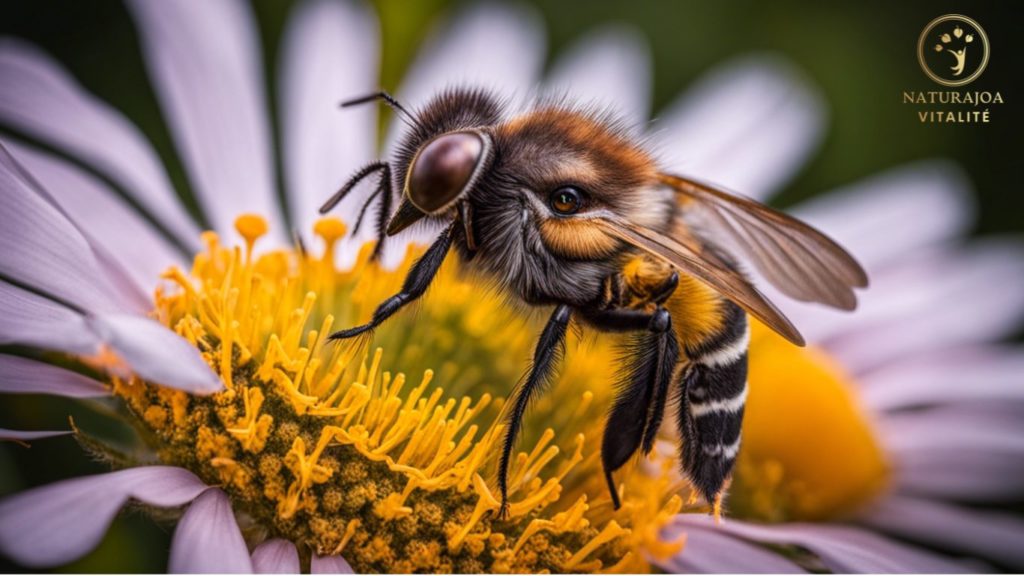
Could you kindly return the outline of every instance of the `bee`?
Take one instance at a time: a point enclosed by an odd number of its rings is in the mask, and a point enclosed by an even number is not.
[[[387,238],[419,222],[438,223],[443,230],[409,271],[399,292],[381,303],[366,324],[333,333],[329,338],[340,341],[367,333],[424,294],[447,255],[454,249],[471,268],[493,278],[502,291],[527,305],[553,308],[537,342],[530,371],[517,386],[504,413],[507,423],[498,472],[502,517],[508,513],[508,474],[511,457],[526,408],[552,376],[571,321],[604,332],[628,333],[625,358],[603,436],[600,457],[614,508],[621,506],[613,476],[636,452],[650,453],[672,393],[679,432],[682,470],[699,495],[717,507],[738,453],[747,386],[749,314],[797,346],[805,340],[784,314],[755,287],[738,265],[737,255],[752,264],[771,284],[790,297],[852,311],[857,303],[854,289],[867,287],[868,277],[856,260],[835,242],[807,224],[754,201],[687,177],[665,173],[645,146],[609,117],[562,101],[540,102],[524,113],[512,114],[496,96],[479,89],[449,88],[412,113],[384,91],[343,103],[345,107],[383,99],[408,124],[391,161],[374,161],[357,172],[319,210],[326,214],[362,180],[377,173],[377,186],[365,203],[356,227],[378,196],[376,256]]]

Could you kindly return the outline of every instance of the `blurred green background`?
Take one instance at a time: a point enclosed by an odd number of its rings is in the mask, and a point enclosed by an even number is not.
[[[1022,187],[1022,120],[1021,81],[1024,50],[1024,14],[1019,3],[926,1],[898,2],[864,1],[844,4],[794,1],[766,2],[591,1],[532,1],[546,21],[550,59],[592,28],[612,23],[635,26],[647,36],[654,58],[654,113],[674,99],[695,78],[724,59],[752,51],[772,51],[793,60],[820,87],[831,111],[822,147],[777,200],[783,206],[904,162],[939,156],[954,159],[964,167],[976,186],[981,210],[976,234],[1014,233],[1024,230],[1024,191]],[[145,72],[132,22],[120,2],[68,0],[10,1],[0,2],[0,35],[19,36],[35,42],[62,61],[87,89],[121,110],[146,133],[164,159],[179,192],[188,186]],[[992,122],[978,125],[920,124],[914,107],[902,104],[903,90],[938,90],[918,67],[915,52],[919,32],[933,17],[958,12],[976,19],[988,32],[992,56],[986,72],[967,89],[1000,92],[1006,104],[992,106]],[[99,549],[64,570],[74,572],[111,571],[152,572],[165,570],[170,530],[131,512],[121,515]],[[458,3],[447,0],[378,0],[374,2],[383,24],[382,86],[393,91],[423,38]],[[90,461],[71,439],[56,439],[25,448],[7,443],[0,445],[0,494],[84,473],[104,471],[104,466]],[[85,426],[102,422],[102,406],[53,399],[4,397],[0,403],[0,428],[65,428],[69,413]],[[276,93],[272,88],[279,42],[292,1],[256,0],[253,4],[260,25],[271,109]],[[0,571],[24,570],[1,559]]]

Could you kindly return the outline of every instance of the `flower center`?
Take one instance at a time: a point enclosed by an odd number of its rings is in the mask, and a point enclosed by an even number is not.
[[[763,521],[822,520],[848,513],[877,495],[886,483],[888,470],[882,449],[872,432],[873,427],[860,407],[848,376],[821,349],[795,347],[758,323],[754,323],[750,353],[750,388],[743,428],[744,443],[737,464],[729,499],[730,514]]]
[[[164,274],[169,283],[157,289],[154,316],[196,346],[225,383],[225,392],[202,398],[137,381],[115,382],[115,389],[146,428],[149,443],[161,461],[184,467],[229,493],[244,532],[253,543],[268,537],[284,537],[296,543],[303,554],[342,554],[358,572],[554,572],[647,569],[645,555],[664,556],[678,551],[682,544],[658,542],[658,532],[682,506],[669,474],[624,473],[624,507],[615,513],[603,488],[599,457],[585,439],[601,431],[604,408],[591,400],[596,396],[610,401],[613,354],[604,340],[571,341],[563,376],[533,409],[510,475],[511,518],[497,518],[499,502],[492,488],[503,431],[499,395],[510,393],[531,355],[538,322],[507,306],[481,282],[461,276],[457,261],[446,264],[418,310],[398,314],[376,332],[372,355],[365,340],[335,344],[325,339],[331,331],[367,321],[377,304],[398,290],[413,260],[413,250],[396,271],[384,271],[368,260],[370,246],[365,246],[351,271],[335,270],[335,248],[346,227],[336,219],[323,219],[313,228],[325,247],[319,257],[302,250],[274,250],[256,256],[253,246],[268,229],[265,219],[247,214],[235,222],[245,247],[224,247],[214,233],[204,234],[205,250],[196,256],[190,275],[174,267]]]

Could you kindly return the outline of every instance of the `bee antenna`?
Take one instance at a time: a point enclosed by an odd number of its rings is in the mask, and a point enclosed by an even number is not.
[[[401,114],[404,119],[414,127],[422,129],[423,127],[418,118],[398,102],[395,98],[385,91],[378,91],[378,92],[344,101],[340,103],[341,109],[379,100],[383,100],[387,105]]]

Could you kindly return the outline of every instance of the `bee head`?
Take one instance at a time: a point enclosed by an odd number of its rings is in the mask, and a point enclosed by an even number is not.
[[[559,106],[535,110],[499,126],[495,133],[496,148],[499,152],[496,169],[509,175],[516,189],[515,197],[528,209],[524,223],[535,230],[535,235],[546,251],[557,257],[581,260],[597,260],[608,257],[619,249],[621,243],[592,224],[594,218],[610,217],[656,228],[664,226],[673,205],[671,195],[662,190],[655,190],[657,167],[652,157],[621,124],[598,113]]]
[[[406,174],[401,205],[389,224],[387,231],[388,235],[394,235],[424,217],[441,215],[454,207],[456,203],[467,195],[486,168],[490,157],[491,142],[488,134],[475,130],[466,130],[441,134],[421,146],[413,158]]]

